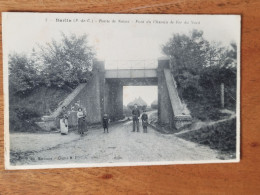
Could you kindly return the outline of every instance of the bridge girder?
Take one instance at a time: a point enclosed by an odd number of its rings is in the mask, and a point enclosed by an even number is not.
[[[158,78],[133,78],[135,79],[131,78],[116,78],[112,79],[106,79],[106,82],[109,83],[117,83],[123,86],[153,86],[158,85]]]
[[[157,76],[157,69],[111,69],[109,70],[105,70],[105,78],[133,78],[131,79],[138,78],[156,78]]]

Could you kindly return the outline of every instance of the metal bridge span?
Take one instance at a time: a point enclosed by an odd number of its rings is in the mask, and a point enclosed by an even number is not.
[[[109,79],[118,78],[128,78],[132,79],[139,78],[157,78],[157,69],[109,69],[105,70],[105,78]]]

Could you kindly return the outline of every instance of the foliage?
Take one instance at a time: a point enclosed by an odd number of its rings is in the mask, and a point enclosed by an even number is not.
[[[129,107],[125,106],[123,106],[123,112],[125,117],[129,117],[132,116],[132,111]]]
[[[154,100],[151,104],[151,108],[154,109],[158,109],[158,100]]]
[[[40,117],[44,115],[48,115],[56,109],[60,102],[62,102],[64,99],[71,91],[60,88],[49,87],[43,86],[39,86],[31,91],[29,95],[15,95],[10,93],[9,100],[9,107],[10,129],[12,131],[34,131],[39,128],[35,125],[34,126],[34,121],[39,121]]]
[[[178,72],[175,73],[177,74],[182,74],[186,71],[188,71],[192,74],[198,74],[201,69],[206,62],[207,56],[207,52],[209,48],[209,44],[203,37],[203,32],[201,31],[193,30],[190,36],[186,35],[175,34],[163,47],[163,52],[167,55],[171,57],[171,60],[174,60],[174,66],[172,66],[173,70]]]
[[[33,110],[29,109],[25,107],[18,107],[16,108],[15,109],[16,113],[18,118],[22,120],[27,120],[31,118],[38,117],[39,117],[38,113]]]
[[[9,112],[9,116],[10,120],[9,124],[9,128],[11,132],[15,132],[22,131],[31,132],[39,130],[39,128],[38,126],[34,124],[34,120],[31,119],[39,116],[38,115],[35,111],[36,110],[32,109],[23,106],[17,105],[10,105]]]
[[[33,89],[40,84],[41,80],[37,74],[36,75],[36,71],[33,67],[32,62],[26,55],[14,53],[10,55],[9,56],[9,89],[12,93],[25,94],[29,92]]]
[[[10,131],[21,131],[25,129],[28,131],[32,131],[37,128],[33,122],[40,116],[51,113],[63,99],[67,95],[81,82],[87,82],[91,76],[92,66],[92,61],[94,57],[94,53],[88,43],[86,35],[78,36],[73,34],[68,36],[63,33],[60,41],[54,40],[50,43],[40,47],[37,49],[32,49],[31,55],[28,55],[13,53],[9,55],[9,97]]]
[[[39,51],[34,49],[32,51],[31,55],[27,56],[23,54],[14,53],[9,55],[9,75],[10,91],[15,94],[21,94],[26,95],[38,86],[42,85],[62,88],[65,87],[75,88],[80,82],[87,82],[91,75],[92,65],[92,61],[94,58],[94,53],[92,49],[88,44],[86,35],[78,36],[73,34],[69,36],[62,34],[62,38],[60,42],[54,40],[50,43],[39,47]]]
[[[206,120],[210,118],[214,118],[208,116],[218,113],[216,109],[220,107],[220,84],[224,82],[226,91],[225,92],[227,107],[234,108],[236,101],[235,97],[236,87],[236,68],[237,48],[235,43],[231,43],[231,48],[224,48],[218,43],[211,43],[204,38],[202,31],[193,30],[189,35],[174,34],[172,38],[164,45],[162,49],[163,53],[170,57],[170,66],[172,73],[176,79],[177,87],[181,99],[185,101],[193,116],[202,116],[207,112],[208,117],[200,117]],[[197,109],[193,110],[194,104]]]
[[[69,36],[62,34],[62,39],[60,43],[54,40],[49,44],[48,43],[45,47],[41,47],[41,54],[43,62],[45,66],[43,73],[45,80],[46,86],[52,86],[50,85],[61,87],[65,85],[72,87],[76,86],[81,82],[85,82],[88,80],[92,66],[92,61],[94,57],[94,53],[91,47],[88,46],[87,40],[87,36],[83,35],[78,37],[73,34]]]
[[[236,150],[236,119],[234,118],[235,119],[228,120],[213,124],[213,125],[203,127],[195,131],[188,131],[184,133],[177,136],[186,140],[205,145],[209,146],[210,148],[219,150],[223,152],[226,152],[235,154]]]

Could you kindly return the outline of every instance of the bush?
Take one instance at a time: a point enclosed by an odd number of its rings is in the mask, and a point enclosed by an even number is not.
[[[34,122],[39,121],[41,116],[45,115],[49,115],[53,110],[57,108],[60,102],[64,100],[71,91],[67,89],[56,88],[52,88],[43,86],[35,88],[28,94],[23,95],[11,93],[9,95],[9,115],[10,131],[23,131],[30,132],[40,129]]]
[[[41,129],[34,123],[36,119],[37,118],[31,118],[29,117],[36,116],[37,116],[37,113],[26,108],[19,108],[13,109],[15,108],[10,108],[9,111],[9,128],[10,132],[31,132],[38,131]]]
[[[235,152],[236,150],[236,118],[222,122],[217,123],[209,126],[203,127],[197,130],[192,131],[177,135],[177,136],[186,140],[190,141],[209,146],[210,148],[219,150],[225,152]]]
[[[187,102],[187,106],[191,113],[193,117],[202,121],[207,121],[211,120],[216,121],[224,118],[229,115],[228,114],[220,112],[220,109],[217,107],[212,106],[208,103],[206,102],[203,106],[203,102]]]
[[[18,118],[22,120],[27,120],[32,118],[36,118],[40,116],[39,115],[36,111],[29,108],[21,107],[16,108],[14,109]]]
[[[126,117],[131,117],[132,115],[132,110],[129,108],[125,106],[123,106],[123,112]]]
[[[154,109],[158,109],[158,100],[154,100],[151,104],[151,108]]]

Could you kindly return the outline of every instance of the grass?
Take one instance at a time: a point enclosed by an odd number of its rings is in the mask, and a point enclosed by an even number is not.
[[[63,101],[71,91],[58,88],[50,88],[42,86],[36,89],[29,94],[25,96],[21,96],[15,95],[10,93],[9,107],[10,129],[11,132],[32,132],[40,130],[38,126],[34,124],[35,121],[39,121],[42,115],[48,115],[58,107],[59,103]]]
[[[178,134],[177,136],[186,140],[209,146],[211,149],[215,149],[225,153],[235,153],[236,151],[236,118],[235,118],[220,122],[216,122],[215,124],[209,126],[203,127],[197,130],[185,132],[186,133]]]
[[[225,118],[229,115],[227,113],[223,113],[219,107],[211,106],[213,105],[207,102],[203,104],[200,102],[188,102],[187,105],[188,109],[190,110],[191,114],[192,117],[202,121],[217,121]]]

